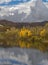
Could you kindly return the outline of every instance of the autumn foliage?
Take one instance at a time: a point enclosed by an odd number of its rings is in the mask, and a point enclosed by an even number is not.
[[[15,47],[28,48],[34,48],[39,49],[43,51],[48,51],[48,25],[46,24],[43,26],[30,27],[26,27],[24,26],[21,28],[12,27],[0,25],[0,46],[5,47],[14,47],[15,45]]]

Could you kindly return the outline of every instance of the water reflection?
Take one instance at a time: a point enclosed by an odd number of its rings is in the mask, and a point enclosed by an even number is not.
[[[0,48],[0,65],[48,65],[48,54],[46,53],[42,53],[41,51],[33,49],[29,49],[15,48]]]

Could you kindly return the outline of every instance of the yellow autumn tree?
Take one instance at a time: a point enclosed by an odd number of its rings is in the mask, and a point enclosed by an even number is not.
[[[41,32],[40,30],[40,36],[43,36],[41,37],[45,36],[46,32],[46,30],[44,28]]]
[[[24,28],[23,27],[20,31],[20,37],[22,37],[31,36],[32,34],[31,30]]]
[[[31,44],[29,43],[27,43],[26,47],[29,48],[31,47]]]
[[[25,48],[26,46],[25,42],[24,41],[20,41],[19,39],[19,45],[21,48]]]

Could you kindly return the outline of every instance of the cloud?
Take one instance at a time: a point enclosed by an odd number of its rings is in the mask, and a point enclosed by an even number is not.
[[[13,0],[0,0],[0,4],[5,3],[11,2]]]
[[[33,20],[33,22],[37,21],[41,21],[48,20],[48,9],[44,3],[43,4],[42,0],[31,0],[28,2],[19,4],[19,5],[5,6],[0,6],[0,19],[6,19],[11,21],[24,22],[28,22],[28,21],[32,22]],[[10,1],[12,0],[8,0],[8,2]],[[5,1],[6,0],[4,0],[4,1]],[[48,6],[48,5],[47,4],[47,6]]]
[[[11,14],[9,13],[16,13],[14,12],[18,10],[18,13],[21,14],[23,12],[27,14],[30,13],[30,5],[31,7],[30,3],[29,1],[29,3],[19,4],[20,5],[8,6],[0,6],[0,16],[7,16]]]
[[[45,3],[44,3],[47,8],[48,8],[48,2],[47,2]]]

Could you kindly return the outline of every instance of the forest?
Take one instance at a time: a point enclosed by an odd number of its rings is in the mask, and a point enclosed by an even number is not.
[[[9,26],[5,25],[0,24],[0,47],[14,47],[27,48],[33,48],[38,49],[42,51],[48,51],[48,23],[47,23],[43,26],[32,26],[34,27],[30,26],[32,27],[28,26],[23,26],[20,28],[13,26],[12,27],[8,25]]]

